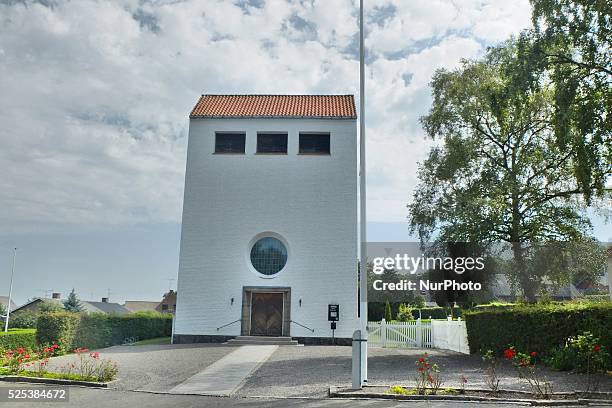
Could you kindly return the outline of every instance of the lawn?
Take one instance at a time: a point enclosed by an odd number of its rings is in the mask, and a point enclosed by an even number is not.
[[[138,346],[143,345],[160,345],[171,344],[171,337],[169,336],[167,337],[161,337],[143,340],[135,342],[134,345]]]

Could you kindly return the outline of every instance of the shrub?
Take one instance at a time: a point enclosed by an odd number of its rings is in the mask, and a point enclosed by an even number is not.
[[[511,345],[520,350],[541,350],[545,353],[556,347],[565,345],[566,340],[571,337],[587,331],[600,338],[602,343],[606,350],[611,350],[612,337],[608,334],[612,333],[612,303],[580,303],[541,305],[517,306],[511,309],[483,310],[477,310],[465,312],[465,317],[470,351],[475,352],[480,349],[490,349],[499,352]],[[610,358],[606,365],[610,368]]]
[[[546,363],[555,369],[564,371],[576,369],[576,371],[589,374],[605,372],[606,364],[610,357],[608,352],[605,347],[601,343],[601,339],[594,337],[589,331],[582,334],[568,338],[564,345],[553,348],[546,359]]]
[[[81,314],[65,312],[59,312],[41,315],[38,324],[38,339],[41,344],[50,344],[57,341],[65,349],[70,350],[81,347],[86,347],[92,349],[111,346],[124,343],[127,338],[133,338],[139,340],[167,336],[171,335],[172,316],[158,313],[138,313],[121,315],[96,313],[88,314]]]
[[[397,316],[397,320],[404,322],[406,322],[414,320],[414,317],[412,311],[413,310],[411,306],[404,304],[400,304],[399,312],[398,312]]]
[[[9,320],[9,328],[35,329],[37,325],[37,321],[39,314],[35,312],[27,311],[23,311],[12,315],[11,313]]]
[[[0,351],[5,350],[18,349],[16,348],[22,347],[27,350],[30,351],[35,349],[37,344],[36,341],[36,329],[12,329],[7,332],[0,332]]]

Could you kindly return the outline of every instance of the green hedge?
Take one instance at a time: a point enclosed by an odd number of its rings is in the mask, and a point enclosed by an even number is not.
[[[131,338],[141,340],[171,335],[172,316],[158,313],[138,313],[121,315],[96,313],[90,314],[82,314],[63,312],[42,314],[38,321],[38,341],[42,343],[60,342],[69,350],[79,347],[86,347],[92,349],[111,346],[124,343],[126,339]]]
[[[579,303],[544,305],[529,305],[503,309],[475,310],[464,312],[467,330],[469,346],[472,353],[484,349],[491,349],[498,352],[511,345],[522,351],[536,351],[540,353],[546,353],[556,346],[563,345],[568,337],[589,331],[599,338],[608,351],[612,351],[612,302],[607,303]]]
[[[0,332],[0,350],[10,350],[22,347],[28,350],[32,350],[36,349],[36,329],[11,329],[5,333],[4,331]]]
[[[15,314],[15,315],[11,314],[9,321],[9,328],[29,328],[29,329],[37,327],[37,322],[39,313],[27,311],[23,311]]]

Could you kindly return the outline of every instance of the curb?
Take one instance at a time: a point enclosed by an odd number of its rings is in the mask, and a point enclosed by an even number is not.
[[[408,401],[422,401],[426,400],[437,401],[487,402],[508,403],[515,403],[528,404],[532,406],[564,406],[587,405],[591,403],[603,403],[612,404],[612,401],[605,399],[593,399],[581,398],[574,393],[558,393],[557,395],[576,396],[572,399],[556,400],[548,400],[528,398],[505,398],[478,396],[458,395],[404,395],[375,392],[346,392],[347,388],[330,387],[328,394],[330,398],[347,399],[386,399]],[[528,394],[520,391],[516,394]],[[510,393],[515,391],[506,391]],[[480,390],[471,390],[474,391],[482,391]]]
[[[63,385],[68,386],[70,385],[87,387],[94,388],[107,388],[117,380],[102,383],[102,382],[85,381],[79,380],[57,379],[51,378],[31,377],[8,375],[10,376],[0,376],[0,381],[11,382],[18,382],[29,383],[44,384]]]

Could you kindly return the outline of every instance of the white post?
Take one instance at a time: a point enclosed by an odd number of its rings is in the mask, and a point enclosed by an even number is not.
[[[360,289],[360,327],[361,339],[364,343],[361,349],[361,353],[359,363],[354,358],[352,364],[360,364],[361,382],[362,386],[367,380],[367,324],[368,320],[367,299],[367,255],[366,214],[366,166],[365,143],[365,56],[364,33],[364,0],[360,0],[359,20],[360,28],[360,110],[359,117],[360,128],[359,177],[360,215]]]
[[[361,367],[360,360],[361,356],[362,340],[361,342],[362,336],[360,330],[356,330],[353,335],[352,340],[352,389],[361,389],[362,383],[361,371]]]
[[[7,332],[8,330],[9,321],[11,305],[12,297],[13,282],[15,267],[16,258],[16,254],[17,248],[14,248],[12,267],[11,274],[10,284],[9,288],[9,292],[5,322],[5,326],[4,331]]]
[[[383,349],[387,344],[387,327],[386,320],[383,318],[381,321],[381,328],[380,326],[381,334],[381,341]]]
[[[422,332],[421,319],[419,318],[416,323],[416,337],[417,347],[422,347],[423,344],[422,339]]]

